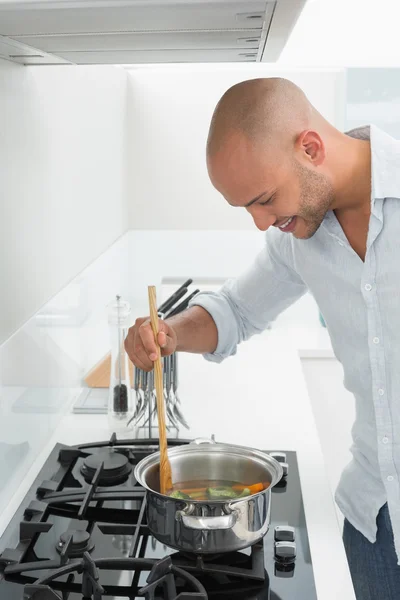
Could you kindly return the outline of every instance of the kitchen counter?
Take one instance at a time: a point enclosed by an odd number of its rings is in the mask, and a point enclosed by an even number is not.
[[[322,600],[355,600],[335,508],[325,469],[324,462],[303,374],[298,351],[286,343],[282,345],[276,337],[263,335],[255,338],[240,347],[237,355],[218,365],[208,362],[196,355],[180,354],[180,378],[179,389],[183,412],[191,427],[190,432],[181,431],[181,437],[209,437],[214,433],[217,441],[280,450],[297,450],[307,524],[318,597]],[[106,417],[102,415],[76,415],[71,413],[65,416],[46,447],[37,459],[0,519],[0,535],[56,442],[75,444],[103,440],[110,437]]]

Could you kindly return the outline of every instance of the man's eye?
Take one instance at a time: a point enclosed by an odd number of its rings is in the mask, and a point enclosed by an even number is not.
[[[270,198],[265,201],[258,203],[262,206],[264,206],[271,203],[274,198],[274,196],[271,196]]]

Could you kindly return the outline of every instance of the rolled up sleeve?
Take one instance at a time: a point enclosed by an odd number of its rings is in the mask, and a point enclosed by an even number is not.
[[[201,306],[210,314],[216,325],[218,333],[218,344],[214,353],[203,355],[206,359],[215,362],[219,362],[236,353],[238,344],[265,330],[268,326],[277,316],[305,293],[307,288],[304,283],[294,270],[291,264],[291,248],[281,236],[288,235],[273,231],[266,236],[266,244],[249,269],[237,278],[227,280],[218,292],[201,292],[191,301],[190,306]]]

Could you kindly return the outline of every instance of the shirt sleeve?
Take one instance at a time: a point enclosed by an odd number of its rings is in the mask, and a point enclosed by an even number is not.
[[[291,265],[292,248],[289,240],[282,239],[285,234],[278,231],[268,232],[265,246],[247,271],[237,278],[227,280],[218,292],[201,292],[190,302],[190,306],[201,306],[210,314],[216,325],[218,333],[218,343],[215,352],[211,354],[203,354],[206,359],[215,362],[220,362],[229,356],[236,353],[238,344],[265,330],[269,323],[305,293],[307,289],[304,283]]]

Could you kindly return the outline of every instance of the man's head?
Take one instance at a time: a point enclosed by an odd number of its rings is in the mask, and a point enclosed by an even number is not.
[[[278,78],[248,80],[233,86],[222,97],[213,113],[207,144],[207,165],[210,178],[214,186],[232,206],[247,208],[259,230],[266,230],[272,225],[303,239],[310,238],[318,229],[334,200],[334,193],[329,171],[326,167],[326,147],[322,136],[331,135],[334,130],[312,106],[302,91],[290,81]]]

